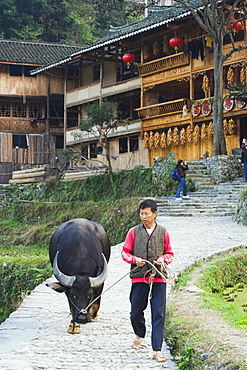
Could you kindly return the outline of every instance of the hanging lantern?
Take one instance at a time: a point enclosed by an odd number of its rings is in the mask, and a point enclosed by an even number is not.
[[[183,40],[181,38],[177,37],[173,37],[173,38],[169,40],[169,45],[176,50],[176,54],[177,53],[179,46],[180,48],[183,44]]]
[[[126,55],[125,53],[122,57],[122,61],[125,63],[127,63],[127,67],[129,68],[131,63],[134,63],[136,59],[134,54],[128,53]]]
[[[231,18],[230,23],[227,28],[228,31],[238,32],[242,27],[242,23],[236,19],[232,19]]]

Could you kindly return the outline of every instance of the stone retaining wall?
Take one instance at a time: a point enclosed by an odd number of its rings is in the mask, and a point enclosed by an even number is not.
[[[221,182],[225,182],[233,180],[234,178],[243,176],[243,168],[240,159],[236,156],[220,155],[214,157],[208,158],[204,160],[203,161],[210,175],[215,181],[217,184]]]
[[[243,224],[247,225],[247,191],[243,189],[239,198],[236,212],[233,218],[233,219],[239,223],[243,223]]]
[[[239,157],[236,156],[220,155],[217,156],[198,161],[198,163],[203,163],[206,167],[209,175],[211,176],[215,183],[225,182],[233,180],[235,178],[243,176],[243,168]],[[160,174],[165,174],[173,169],[175,164],[177,163],[172,156],[168,160],[163,157],[154,158],[154,162],[153,169]]]

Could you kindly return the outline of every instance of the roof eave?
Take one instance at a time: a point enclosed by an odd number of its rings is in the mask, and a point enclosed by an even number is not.
[[[137,30],[120,36],[113,39],[107,40],[104,42],[97,44],[95,44],[90,47],[81,50],[77,52],[73,53],[68,57],[67,58],[62,60],[42,67],[34,70],[29,73],[32,75],[37,74],[45,71],[54,67],[56,67],[72,60],[72,58],[84,53],[101,48],[118,41],[125,39],[150,30],[169,23],[174,21],[175,20],[183,18],[190,15],[192,13],[188,11],[176,17],[173,17],[167,20],[162,21]]]

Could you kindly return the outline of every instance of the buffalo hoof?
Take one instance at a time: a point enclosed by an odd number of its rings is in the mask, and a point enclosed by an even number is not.
[[[68,333],[73,334],[79,334],[80,332],[80,324],[71,322],[67,331]]]

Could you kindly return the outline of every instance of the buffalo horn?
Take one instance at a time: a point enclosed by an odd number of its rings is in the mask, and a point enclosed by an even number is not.
[[[73,284],[76,278],[75,276],[70,276],[66,275],[60,271],[58,267],[58,263],[57,260],[59,251],[57,251],[57,252],[54,259],[53,264],[53,269],[54,275],[60,283],[64,286],[68,287],[72,287]]]
[[[106,259],[103,253],[102,254],[104,262],[104,266],[103,270],[99,276],[95,277],[89,277],[89,278],[91,285],[92,288],[97,288],[103,284],[106,279],[108,274],[108,270],[107,263]]]

